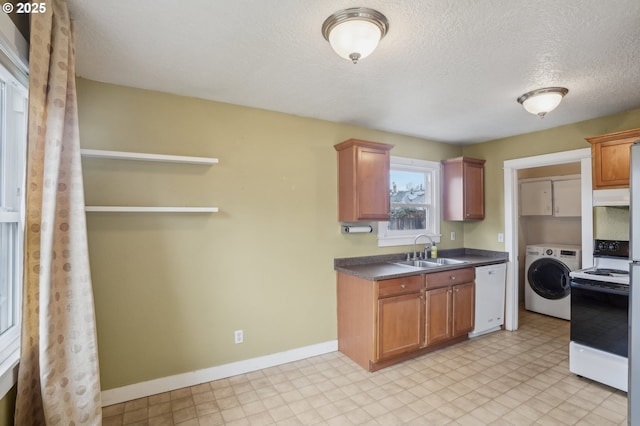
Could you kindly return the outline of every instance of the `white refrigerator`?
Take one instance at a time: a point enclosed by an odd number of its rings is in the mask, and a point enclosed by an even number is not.
[[[628,425],[640,425],[640,140],[631,145],[630,172],[630,192],[631,196],[630,205],[630,285],[629,318],[629,330],[628,373],[629,377],[628,388]]]

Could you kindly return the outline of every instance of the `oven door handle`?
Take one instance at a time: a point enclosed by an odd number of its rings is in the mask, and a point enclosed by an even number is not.
[[[571,288],[579,289],[581,290],[598,292],[612,294],[627,296],[629,295],[629,291],[620,290],[617,288],[613,288],[601,283],[597,284],[585,283],[577,282],[573,279],[571,282]]]

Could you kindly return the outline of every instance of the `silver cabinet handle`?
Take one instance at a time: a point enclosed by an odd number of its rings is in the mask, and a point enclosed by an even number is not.
[[[406,288],[406,284],[402,284],[399,286],[403,289]]]

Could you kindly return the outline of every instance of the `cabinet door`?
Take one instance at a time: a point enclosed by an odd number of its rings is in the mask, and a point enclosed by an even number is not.
[[[593,189],[608,189],[629,187],[630,157],[630,145],[640,138],[640,129],[633,129],[594,137],[585,138],[592,146]]]
[[[425,346],[446,340],[452,337],[451,317],[452,309],[451,286],[425,291]]]
[[[389,194],[389,184],[390,150],[393,145],[350,139],[334,146],[338,153],[338,219],[343,222],[351,222],[381,220],[388,221],[390,209]]]
[[[554,210],[553,215],[559,217],[572,217],[581,216],[581,183],[580,179],[573,179],[569,180],[553,181],[553,200]]]
[[[541,181],[525,182],[520,184],[520,213],[522,216],[535,215],[552,215],[552,184],[550,180]]]
[[[474,326],[475,310],[475,288],[474,283],[464,283],[452,287],[452,300],[453,310],[452,315],[453,321],[453,337],[465,334],[473,330]]]
[[[480,220],[484,219],[484,168],[485,160],[476,159],[464,157],[458,157],[442,161],[442,174],[443,178],[442,187],[442,212],[444,220],[459,221],[467,221]]]
[[[358,152],[356,184],[357,204],[357,216],[358,220],[389,220],[390,203],[389,196],[389,174],[390,160],[389,151],[364,147],[359,147]]]
[[[595,157],[592,161],[595,174],[594,185],[594,189],[625,187],[629,187],[630,165],[630,147],[631,141],[610,141],[594,145],[595,151]]]
[[[463,162],[464,174],[464,178],[463,182],[464,188],[464,220],[484,220],[484,165],[471,162]]]
[[[377,360],[386,358],[418,349],[420,345],[421,301],[420,292],[415,293],[385,298],[378,300],[378,323],[377,334],[378,347]]]

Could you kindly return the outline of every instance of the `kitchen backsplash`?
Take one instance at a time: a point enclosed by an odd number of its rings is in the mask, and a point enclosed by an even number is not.
[[[600,206],[594,208],[594,239],[601,239],[624,240],[629,240],[629,206]]]

